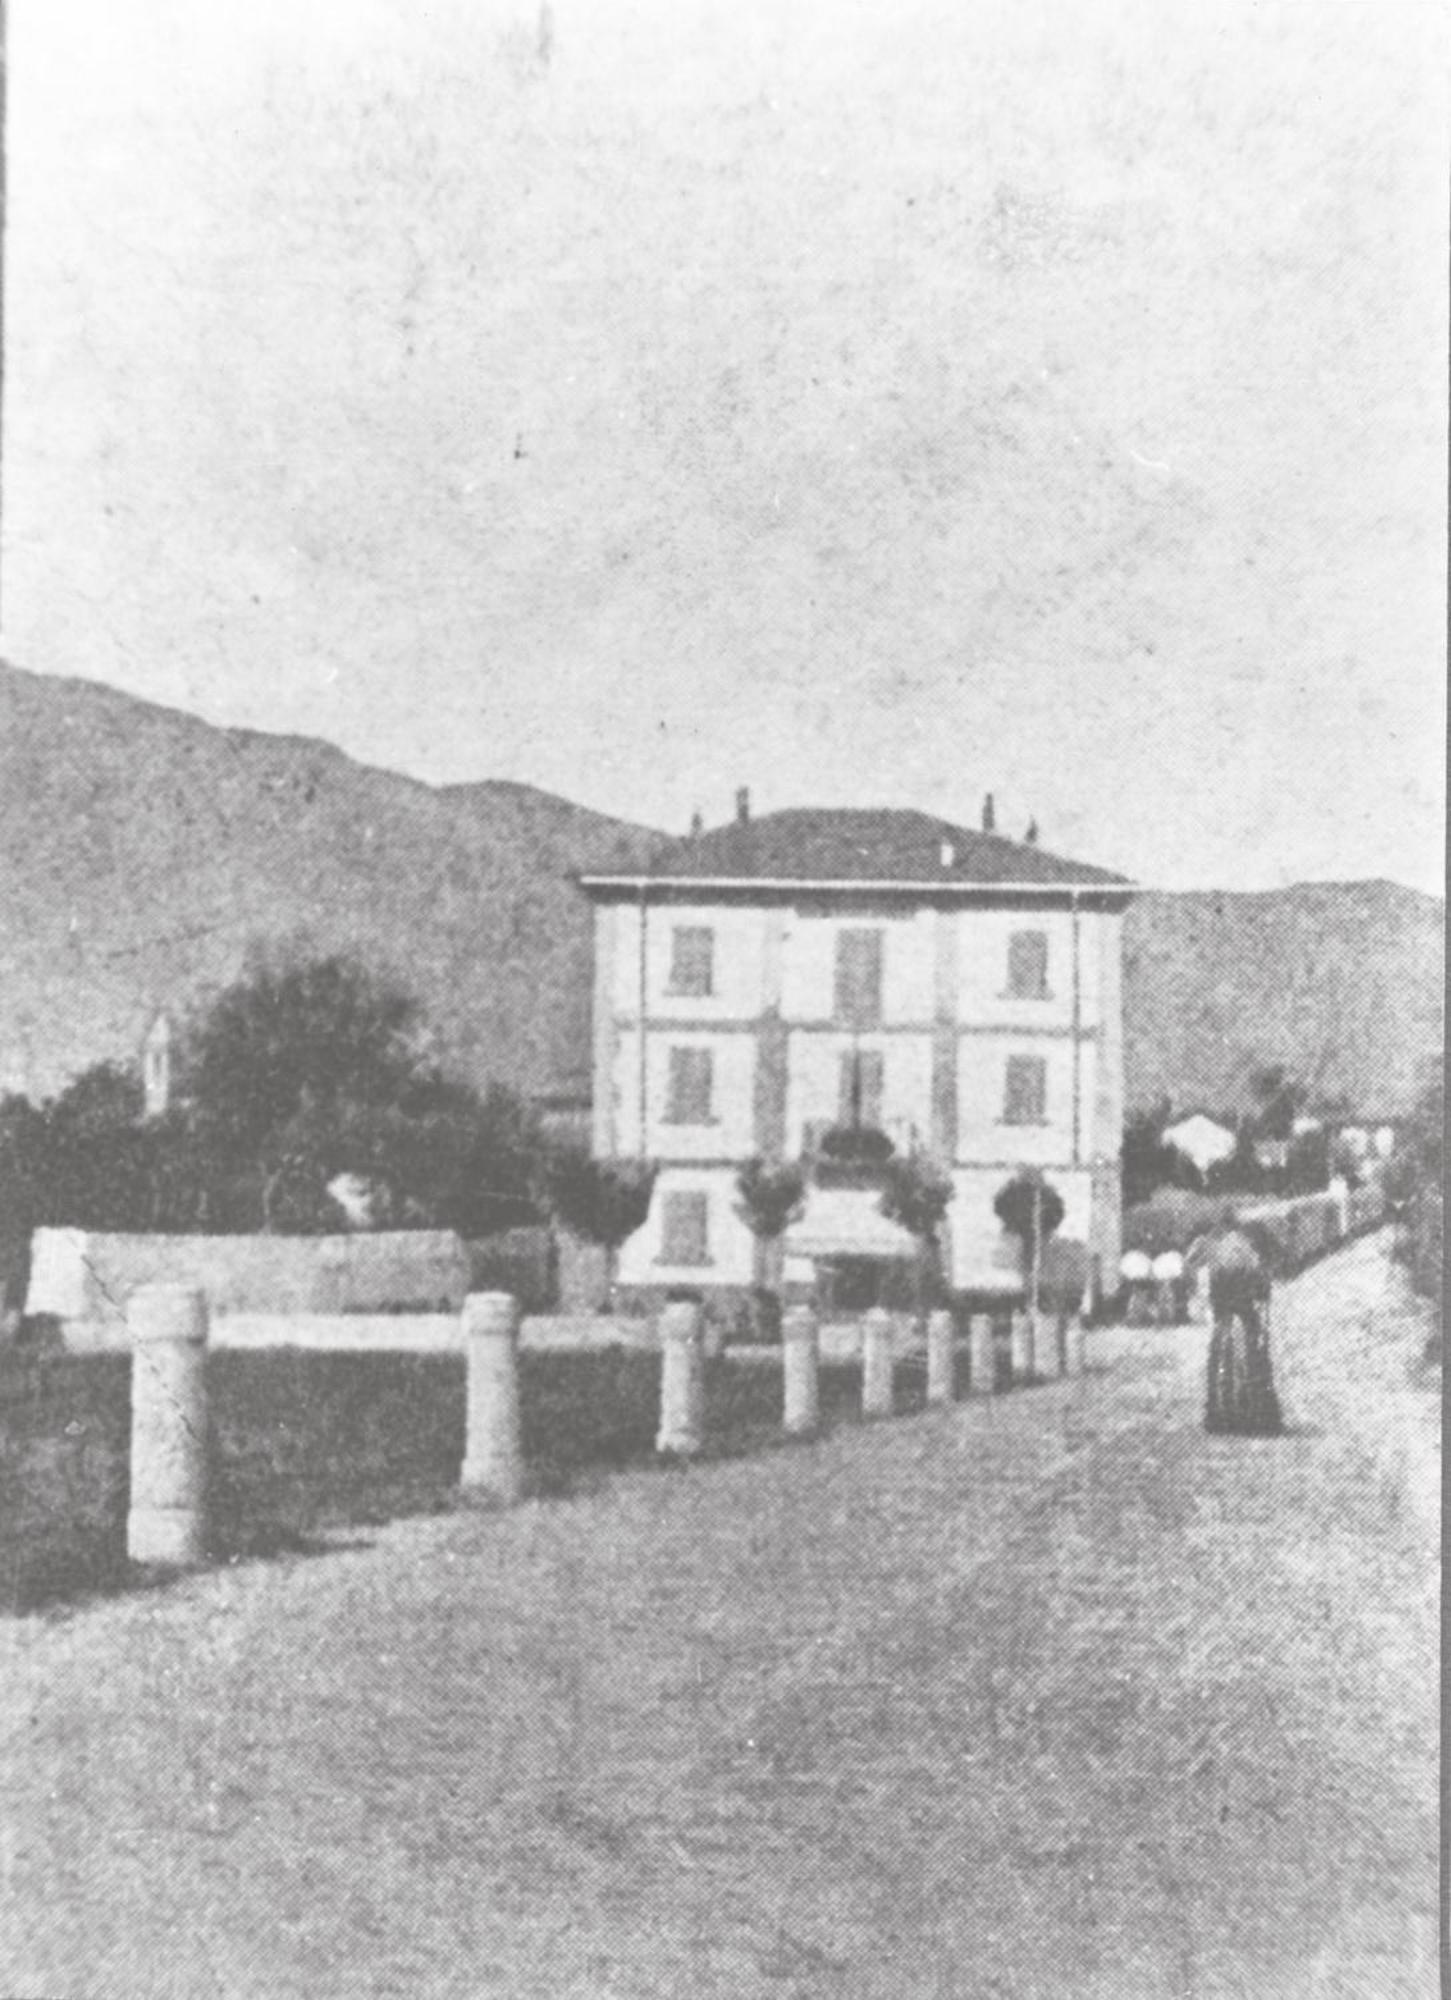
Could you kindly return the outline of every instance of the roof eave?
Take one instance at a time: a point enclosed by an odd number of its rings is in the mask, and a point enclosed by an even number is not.
[[[899,879],[582,874],[576,878],[582,888],[628,890],[663,888],[708,891],[760,891],[806,893],[920,894],[1093,895],[1133,897],[1142,887],[1131,880],[1034,882],[1016,881],[984,882],[955,879]]]

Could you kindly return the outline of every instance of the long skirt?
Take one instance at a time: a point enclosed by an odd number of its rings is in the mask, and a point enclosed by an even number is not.
[[[1261,1303],[1241,1298],[1216,1310],[1209,1351],[1205,1425],[1209,1432],[1276,1436],[1284,1427],[1274,1383],[1267,1320]]]

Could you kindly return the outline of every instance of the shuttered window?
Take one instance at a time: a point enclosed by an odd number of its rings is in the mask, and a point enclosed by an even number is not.
[[[1008,959],[1008,992],[1015,998],[1048,998],[1047,970],[1048,964],[1048,943],[1046,934],[1039,931],[1020,931],[1010,937]]]
[[[710,1263],[708,1231],[708,1196],[703,1191],[677,1191],[664,1194],[662,1209],[662,1244],[660,1262],[674,1266],[698,1266]]]
[[[882,1119],[884,1061],[881,1052],[854,1051],[842,1055],[840,1070],[838,1120],[840,1125],[851,1128],[880,1127]]]
[[[670,1049],[666,1121],[673,1124],[696,1125],[712,1122],[713,1055],[709,1049],[677,1047]]]
[[[672,932],[672,953],[668,990],[672,996],[709,997],[713,992],[714,932],[709,927],[678,926]]]
[[[1043,1057],[1028,1055],[1014,1055],[1007,1058],[1005,1077],[1004,1122],[1015,1125],[1038,1124],[1046,1122],[1046,1063]]]
[[[858,1028],[870,1028],[880,1024],[882,1015],[883,955],[883,935],[880,930],[848,929],[837,933],[835,975],[835,1015],[842,1025]]]

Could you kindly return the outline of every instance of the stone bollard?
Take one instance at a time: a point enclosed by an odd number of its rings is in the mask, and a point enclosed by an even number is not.
[[[954,1320],[950,1310],[935,1310],[929,1316],[927,1326],[927,1369],[926,1398],[929,1405],[951,1405],[956,1399],[956,1332]]]
[[[1065,1375],[1075,1378],[1080,1377],[1086,1372],[1086,1326],[1083,1314],[1077,1313],[1068,1317],[1064,1331],[1063,1357]]]
[[[1034,1373],[1034,1346],[1031,1320],[1027,1311],[1014,1311],[1011,1320],[1011,1373],[1014,1386],[1019,1386],[1031,1380]]]
[[[467,1359],[466,1446],[460,1485],[472,1496],[512,1505],[524,1490],[517,1355],[519,1316],[516,1300],[508,1292],[470,1294],[464,1302],[463,1321]]]
[[[660,1424],[655,1446],[657,1453],[683,1459],[698,1455],[703,1445],[704,1415],[704,1339],[702,1310],[698,1302],[678,1301],[665,1305],[659,1321],[661,1356]]]
[[[130,1475],[127,1551],[132,1562],[178,1567],[194,1566],[205,1560],[207,1536],[206,1505],[208,1430],[206,1384],[207,1306],[203,1291],[176,1284],[139,1287],[128,1300],[127,1323],[132,1357]]]
[[[976,1396],[992,1394],[996,1389],[996,1344],[993,1319],[989,1314],[976,1314],[971,1317],[969,1327],[969,1394]]]
[[[800,1437],[812,1435],[819,1425],[819,1333],[815,1314],[809,1306],[796,1306],[787,1311],[782,1319],[783,1367],[783,1426],[787,1435]]]
[[[894,1331],[891,1316],[882,1308],[874,1308],[865,1314],[862,1325],[862,1412],[865,1417],[890,1416],[893,1410]]]

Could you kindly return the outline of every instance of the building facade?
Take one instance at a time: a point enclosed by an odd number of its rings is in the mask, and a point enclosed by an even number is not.
[[[825,1162],[843,1133],[874,1132],[898,1152],[924,1151],[950,1173],[954,1192],[941,1243],[945,1276],[956,1293],[1011,1292],[1020,1284],[1015,1246],[1003,1238],[992,1203],[1016,1168],[1041,1168],[1066,1202],[1062,1235],[1083,1241],[1105,1274],[1118,1267],[1123,1086],[1121,925],[1132,887],[1120,877],[914,812],[782,812],[751,820],[743,804],[736,824],[671,843],[647,872],[582,877],[595,906],[593,1147],[598,1155],[647,1157],[660,1167],[650,1218],[620,1252],[619,1283],[628,1290],[748,1288],[759,1274],[759,1248],[740,1210],[735,1179],[747,1158]],[[814,1287],[854,1266],[859,1299],[870,1301],[872,1267],[909,1256],[914,1246],[881,1216],[871,1173],[813,1172],[804,1214],[784,1239],[787,1287]]]

